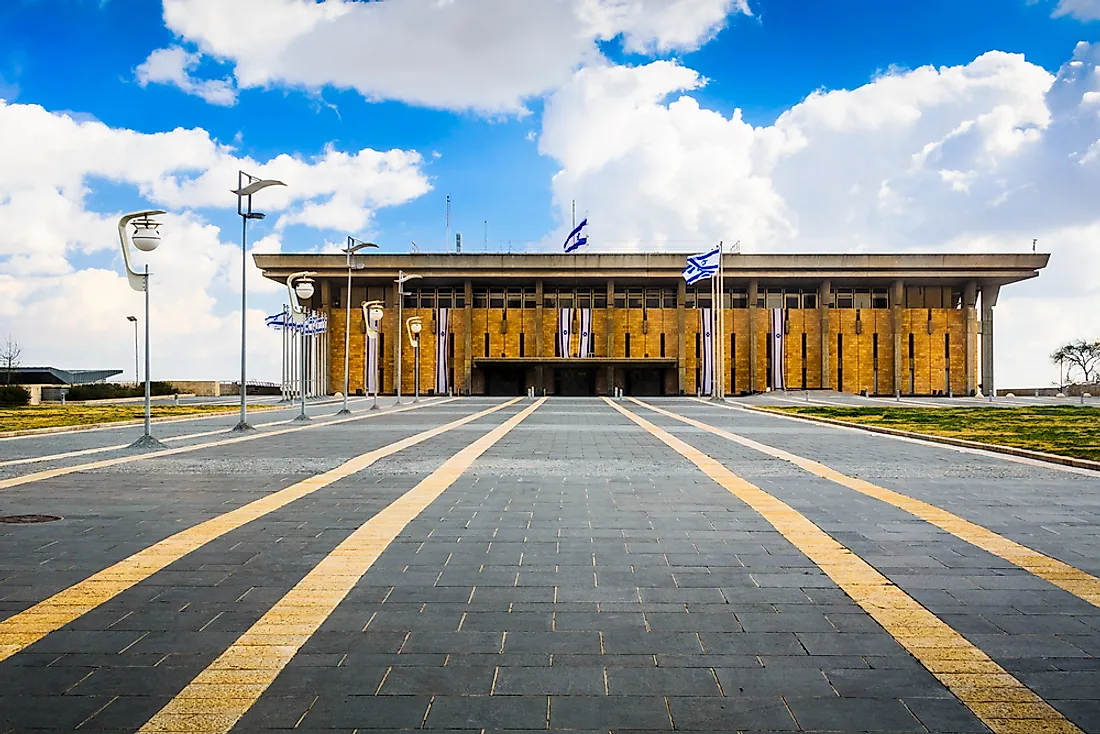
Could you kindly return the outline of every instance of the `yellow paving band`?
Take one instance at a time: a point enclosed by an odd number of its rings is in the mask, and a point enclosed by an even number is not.
[[[366,419],[379,415],[388,415],[455,401],[458,397],[445,400],[423,405],[416,405],[378,413],[357,416],[266,432],[260,432],[237,437],[177,448],[161,450],[133,456],[127,456],[37,472],[7,479],[0,480],[0,490],[92,469],[99,469],[126,463],[180,454],[207,448],[229,445],[295,432]]]
[[[789,462],[813,474],[899,508],[975,546],[1012,563],[1029,572],[1096,606],[1100,606],[1100,578],[1009,539],[933,505],[859,479],[848,476],[820,463],[677,414],[637,400],[632,401],[656,412],[730,440],[746,447]]]
[[[411,521],[452,485],[473,462],[545,402],[543,398],[538,401],[453,456],[429,476],[365,523],[338,546],[257,622],[141,728],[139,732],[189,732],[203,734],[226,733],[247,712],[310,637],[336,608],[387,547]]]
[[[733,473],[719,462],[646,420],[605,398],[608,404],[693,463],[708,476],[758,513],[799,550],[817,565],[845,592],[985,723],[995,734],[1019,734],[1036,732],[1081,733],[1080,729],[980,650],[859,557],[788,505]]]
[[[79,582],[0,623],[0,662],[71,622],[202,546],[229,532],[368,467],[376,461],[509,406],[521,399],[517,398],[363,454],[331,470],[314,476],[175,534]]]

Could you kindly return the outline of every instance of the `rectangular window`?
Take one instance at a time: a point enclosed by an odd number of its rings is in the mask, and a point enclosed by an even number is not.
[[[689,288],[685,290],[685,308],[696,308],[696,293],[694,289]]]
[[[536,288],[528,286],[523,288],[523,309],[535,309],[537,304],[536,293]]]
[[[839,309],[849,309],[853,308],[854,300],[854,295],[852,289],[837,289],[835,292],[835,307]]]
[[[665,333],[660,333],[660,357],[663,358],[666,356],[666,337]]]
[[[889,294],[888,289],[882,288],[877,288],[871,290],[872,304],[872,308],[877,309],[889,309]]]
[[[696,308],[711,308],[713,301],[712,295],[709,289],[705,290],[700,289],[695,291]]]
[[[475,288],[473,291],[473,308],[488,308],[488,291],[484,288]]]
[[[813,291],[805,291],[801,293],[802,307],[805,309],[814,309],[818,308],[818,293]]]
[[[558,308],[564,309],[565,308],[574,308],[574,293],[570,290],[558,290]]]
[[[769,309],[778,308],[782,308],[784,304],[783,293],[781,290],[768,290],[765,295],[765,307]]]
[[[518,288],[508,288],[506,292],[506,303],[508,309],[521,309],[523,305],[523,297],[522,290]]]
[[[576,308],[591,308],[592,298],[592,293],[591,289],[583,288],[585,289],[578,289],[576,296]]]
[[[489,291],[489,308],[496,309],[503,309],[505,305],[505,295],[503,289],[495,288],[491,288]]]
[[[748,309],[748,293],[746,289],[733,289],[731,295],[731,302],[732,308],[739,309]]]
[[[673,309],[677,307],[676,299],[677,297],[677,289],[667,288],[661,290],[662,307],[666,309]]]
[[[784,303],[785,308],[790,309],[800,309],[801,293],[795,292],[793,293],[786,293]]]
[[[437,307],[441,309],[445,308],[449,309],[453,307],[454,298],[452,289],[439,289],[437,296]]]
[[[629,332],[625,334],[625,357],[629,358],[631,355],[631,336]]]
[[[650,288],[645,290],[644,299],[644,304],[646,309],[659,309],[661,306],[661,291],[658,289]]]
[[[556,292],[552,288],[547,290],[544,290],[543,303],[544,308],[549,309],[553,309],[557,308],[557,297]]]
[[[483,356],[488,357],[490,356],[490,335],[487,331],[484,335],[484,352]]]
[[[616,289],[614,292],[614,297],[613,302],[615,308],[626,308],[626,294],[625,290]]]
[[[593,294],[592,307],[598,309],[606,309],[608,304],[607,297],[607,293],[605,289],[596,289]]]
[[[627,294],[627,308],[643,308],[643,293],[642,289],[628,289]]]
[[[420,298],[420,308],[431,310],[435,308],[436,296],[436,292],[430,288],[419,292]]]
[[[417,309],[419,300],[417,292],[405,292],[403,300],[403,307],[406,309]]]
[[[854,293],[854,304],[855,308],[860,309],[871,308],[872,304],[871,292],[870,289],[856,289]]]
[[[844,391],[843,384],[843,334],[837,334],[837,389],[842,392]]]
[[[525,335],[522,331],[519,335],[519,357],[525,357]]]
[[[805,390],[807,386],[807,337],[806,333],[802,333],[801,338],[801,366],[802,388]]]

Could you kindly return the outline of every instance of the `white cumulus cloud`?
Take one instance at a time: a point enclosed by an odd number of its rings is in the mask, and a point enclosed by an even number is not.
[[[197,67],[202,59],[199,53],[190,53],[179,46],[154,50],[144,62],[136,68],[135,75],[140,85],[144,87],[151,83],[158,83],[176,86],[186,93],[197,96],[212,104],[224,106],[233,106],[237,100],[237,92],[231,79],[222,79],[200,80],[193,77],[191,71]]]
[[[1083,21],[1090,21],[1100,19],[1100,0],[1060,0],[1053,14],[1054,17],[1067,16],[1067,15]]]

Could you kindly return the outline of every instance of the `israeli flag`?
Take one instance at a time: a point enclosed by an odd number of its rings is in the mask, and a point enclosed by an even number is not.
[[[721,255],[721,248],[716,246],[713,250],[699,255],[689,256],[687,265],[681,274],[689,286],[701,280],[712,277],[718,272]]]
[[[284,312],[271,316],[265,317],[265,324],[270,327],[280,329],[287,326],[286,317],[286,313]]]
[[[564,242],[563,247],[565,253],[570,253],[586,245],[588,241],[587,236],[582,232],[588,223],[587,218],[584,218],[572,231]]]

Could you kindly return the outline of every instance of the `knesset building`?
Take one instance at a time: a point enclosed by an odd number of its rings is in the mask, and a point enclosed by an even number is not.
[[[382,394],[396,392],[398,271],[422,276],[405,284],[401,318],[422,317],[420,387],[423,394],[523,395],[532,387],[538,395],[610,395],[618,387],[628,395],[696,395],[702,384],[701,310],[713,304],[709,280],[688,287],[682,277],[684,254],[485,254],[359,254],[352,272],[349,394],[367,394],[368,353]],[[994,309],[1002,286],[1035,277],[1049,260],[1046,254],[847,255],[729,254],[725,256],[724,330],[726,394],[760,393],[772,387],[773,344],[783,345],[786,390],[823,389],[883,395],[971,395],[994,390]],[[294,272],[313,271],[317,287],[310,306],[328,317],[329,334],[324,379],[331,394],[344,385],[344,333],[348,268],[343,254],[265,254],[254,256],[265,277],[281,282]],[[402,394],[414,390],[414,352],[402,334]],[[363,302],[380,301],[384,309],[377,338],[366,335]],[[781,309],[782,339],[773,334],[773,309]]]

